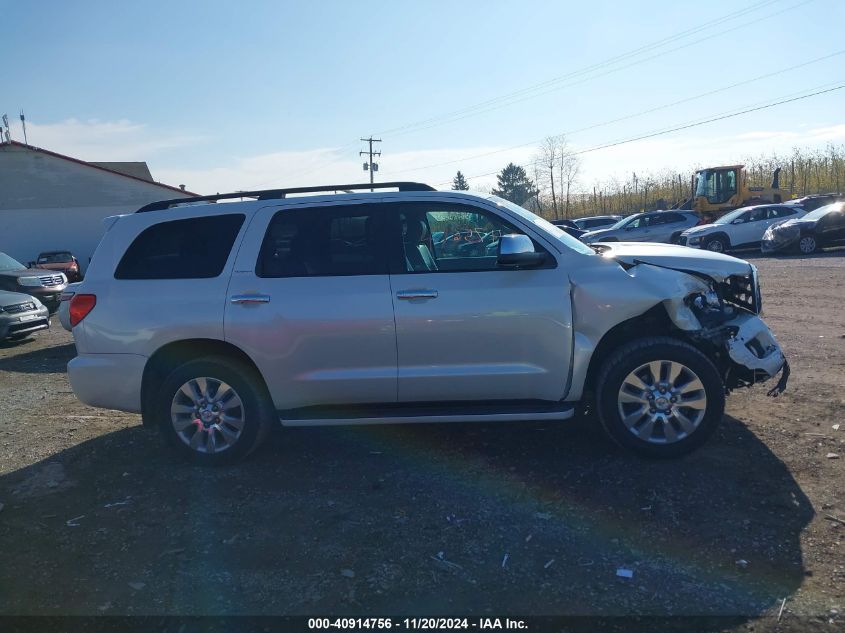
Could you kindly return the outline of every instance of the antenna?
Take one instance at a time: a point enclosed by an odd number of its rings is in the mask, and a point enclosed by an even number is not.
[[[24,139],[24,144],[28,146],[28,144],[26,130],[25,115],[23,110],[21,108],[20,115],[20,119],[22,124]]]

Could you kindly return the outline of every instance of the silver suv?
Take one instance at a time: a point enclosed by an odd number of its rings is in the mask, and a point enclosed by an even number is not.
[[[78,355],[68,364],[69,378],[76,396],[89,405],[141,413],[145,425],[157,427],[173,447],[196,462],[214,464],[240,459],[255,449],[272,427],[380,423],[565,420],[588,406],[615,442],[644,455],[662,457],[684,454],[704,442],[722,417],[726,392],[783,374],[771,395],[785,388],[789,369],[777,342],[758,316],[761,303],[755,267],[729,256],[676,246],[624,243],[588,247],[536,215],[495,196],[436,191],[417,182],[378,185],[350,185],[238,193],[159,202],[107,220],[107,230],[68,308]],[[495,248],[466,248],[430,237],[495,234]]]
[[[611,226],[587,232],[579,238],[584,242],[590,244],[600,242],[620,241],[639,242],[654,242],[677,243],[678,239],[683,232],[699,223],[701,219],[695,212],[687,211],[673,211],[659,211],[635,214],[622,219]]]

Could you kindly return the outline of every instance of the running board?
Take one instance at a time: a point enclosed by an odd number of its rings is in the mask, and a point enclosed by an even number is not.
[[[402,408],[393,406],[379,409],[360,408],[354,411],[341,408],[327,410],[319,408],[309,408],[279,412],[282,426],[297,427],[354,425],[464,423],[479,422],[483,423],[549,421],[560,421],[572,418],[576,409],[571,403],[554,403],[553,406],[531,406],[519,411],[514,406],[506,406],[496,411],[487,403],[482,410],[473,411],[465,406],[458,406],[451,410],[447,407],[425,407],[426,411],[418,410],[414,407]]]

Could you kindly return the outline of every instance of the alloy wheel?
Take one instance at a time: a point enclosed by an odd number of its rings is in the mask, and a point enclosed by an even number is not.
[[[667,360],[655,360],[640,366],[629,373],[619,389],[617,401],[618,411],[624,425],[633,435],[646,442],[654,444],[671,444],[682,440],[694,433],[704,418],[707,406],[707,397],[703,383],[697,374],[684,364]]]
[[[807,254],[813,253],[816,249],[816,241],[814,237],[810,236],[805,236],[800,239],[799,244],[799,249],[802,253]]]
[[[219,453],[228,449],[238,441],[243,431],[245,423],[244,407],[241,399],[233,387],[218,379],[210,377],[197,377],[185,382],[174,395],[171,405],[171,422],[180,440],[196,452],[210,454]]]

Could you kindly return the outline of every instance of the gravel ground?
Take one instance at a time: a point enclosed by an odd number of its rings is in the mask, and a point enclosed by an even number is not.
[[[307,429],[284,430],[246,463],[225,469],[201,469],[184,464],[168,452],[156,434],[141,428],[139,416],[89,408],[76,401],[66,379],[65,364],[75,354],[71,336],[58,325],[29,341],[0,347],[0,560],[0,614],[101,615],[154,614],[547,615],[555,614],[734,615],[716,629],[759,630],[768,626],[796,630],[842,626],[845,603],[845,522],[843,494],[845,451],[845,250],[808,258],[754,259],[761,272],[766,320],[780,340],[794,369],[788,392],[777,399],[766,398],[763,386],[731,395],[723,424],[709,443],[693,455],[671,462],[645,462],[611,447],[594,428],[596,422]],[[632,571],[631,579],[617,576],[619,568]],[[781,624],[775,621],[785,598]]]

